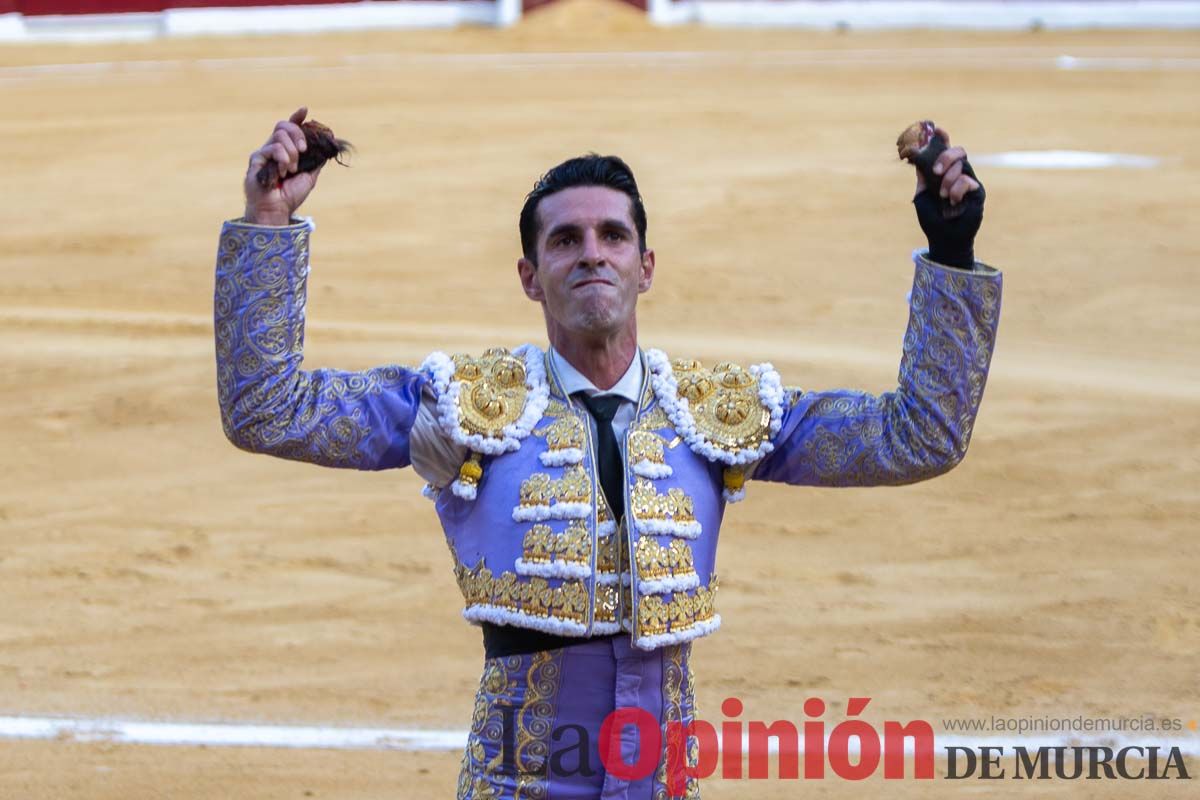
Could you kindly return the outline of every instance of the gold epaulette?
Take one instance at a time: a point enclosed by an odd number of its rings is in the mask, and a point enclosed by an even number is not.
[[[523,345],[510,352],[504,348],[491,348],[478,358],[465,354],[448,355],[432,353],[420,368],[429,374],[437,400],[437,419],[439,426],[450,440],[468,449],[469,454],[451,488],[456,496],[473,501],[483,473],[481,461],[484,454],[493,456],[517,450],[545,412],[549,399],[542,351],[532,345]]]
[[[686,399],[697,431],[713,446],[731,452],[757,448],[770,437],[771,409],[761,400],[759,379],[757,375],[732,362],[722,362],[709,369],[696,360],[674,359],[671,364],[677,380],[677,397]]]
[[[476,434],[489,438],[498,439],[504,437],[504,429],[518,420],[523,412],[529,391],[526,382],[525,362],[505,348],[490,348],[477,358],[462,353],[451,356],[455,367],[453,379],[462,383],[457,398],[459,424],[467,435]]]
[[[723,497],[732,503],[744,497],[743,487],[749,466],[773,451],[773,439],[781,428],[783,391],[778,374],[770,363],[754,365],[747,369],[730,362],[723,362],[706,369],[699,361],[688,359],[670,359],[660,350],[646,350],[646,355],[656,399],[677,432],[691,450],[709,460],[725,464]]]

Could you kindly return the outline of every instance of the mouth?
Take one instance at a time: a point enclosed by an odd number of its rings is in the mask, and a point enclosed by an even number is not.
[[[614,282],[599,278],[593,278],[578,282],[571,288],[578,289],[590,285],[598,284],[603,285],[614,286]]]

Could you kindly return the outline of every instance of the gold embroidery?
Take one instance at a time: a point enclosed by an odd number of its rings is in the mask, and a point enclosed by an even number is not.
[[[640,477],[635,483],[631,491],[631,497],[634,516],[639,519],[666,519],[672,511],[668,496],[659,495],[652,482]]]
[[[524,560],[531,563],[549,563],[551,559],[551,539],[554,535],[550,527],[546,525],[539,524],[527,531],[524,537],[523,544],[524,551],[523,556]]]
[[[617,622],[618,589],[616,585],[606,584],[596,586],[596,599],[595,622],[613,623]]]
[[[659,494],[651,481],[640,477],[635,483],[631,493],[634,515],[637,519],[654,520],[662,520],[670,518],[677,522],[691,522],[695,520],[693,499],[680,488],[672,487],[665,496]]]
[[[582,581],[565,581],[562,586],[558,587],[557,594],[558,603],[552,607],[556,616],[572,621],[582,623],[586,615],[588,599],[587,591]]]
[[[555,534],[548,525],[540,524],[533,526],[525,535],[523,541],[523,559],[530,563],[549,563],[553,561],[575,564],[590,564],[591,554],[591,541],[589,531],[582,520],[573,520],[562,533]]]
[[[563,478],[560,481],[560,493],[557,499],[562,502],[591,504],[592,499],[591,492],[591,484],[588,474],[582,466],[577,465],[565,471]]]
[[[597,572],[612,574],[617,571],[618,555],[617,541],[622,538],[616,534],[597,538]]]
[[[222,230],[216,266],[214,306],[218,401],[226,437],[242,449],[289,459],[340,467],[374,468],[382,465],[389,446],[387,432],[372,424],[378,400],[415,379],[413,369],[396,365],[359,372],[300,369],[303,343],[309,228],[272,230],[228,224]]]
[[[769,456],[755,475],[766,479],[806,485],[843,486],[901,485],[939,475],[955,465],[966,453],[985,382],[994,343],[1002,289],[998,274],[985,268],[971,271],[936,266],[923,257],[917,260],[897,389],[877,396],[850,390],[806,393],[793,387],[785,390],[786,401],[796,409],[790,413],[805,421],[798,426],[790,425],[792,441],[780,441],[780,451],[794,454],[776,461]]]
[[[462,760],[457,791],[457,800],[494,800],[499,797],[499,790],[488,781],[486,773],[500,763],[499,747],[503,740],[503,708],[512,706],[512,691],[515,687],[509,676],[509,670],[519,668],[522,658],[516,656],[486,660],[476,698],[471,728]],[[493,746],[497,754],[489,761],[485,742]]]
[[[530,654],[530,665],[526,674],[524,702],[517,714],[516,761],[520,767],[517,778],[518,786],[516,797],[543,800],[547,797],[548,788],[546,782],[549,772],[550,742],[556,706],[555,702],[561,675],[561,652],[541,651]]]
[[[694,514],[693,499],[678,487],[674,487],[668,490],[668,502],[672,519],[678,522],[691,522],[695,520]]]
[[[654,800],[677,800],[677,796],[669,793],[667,769],[671,762],[670,748],[676,745],[668,736],[679,733],[694,719],[694,678],[690,662],[690,641],[664,648],[662,681],[663,707],[663,754],[655,774],[655,782],[652,796]],[[685,755],[688,766],[694,770],[699,762],[699,738],[691,735],[686,742]],[[686,777],[685,791],[682,800],[699,800],[699,782],[692,773]]]
[[[672,427],[670,422],[666,414],[661,407],[657,406],[645,414],[634,423],[632,427],[632,431],[640,431],[651,432]]]
[[[716,447],[727,450],[754,449],[768,438],[771,418],[769,409],[764,407],[759,397],[758,380],[754,375],[735,364],[728,362],[719,363],[711,370],[705,370],[698,361],[677,359],[672,364],[678,384],[677,393],[680,398],[686,398],[698,432]]]
[[[545,578],[539,577],[534,577],[524,586],[526,590],[522,592],[522,605],[525,613],[541,617],[547,617],[552,603],[552,599],[548,584]]]
[[[472,724],[461,765],[457,797],[461,800],[498,800],[515,778],[516,788],[514,799],[546,800],[548,788],[550,745],[557,695],[560,688],[562,649],[486,660],[477,695]],[[505,727],[507,713],[516,721],[514,764],[516,775],[501,773],[507,731]]]
[[[582,421],[573,415],[560,416],[554,423],[535,431],[537,435],[545,437],[549,450],[582,449],[586,446],[585,433]]]
[[[693,624],[695,615],[693,597],[678,592],[669,605],[668,610],[672,630],[680,630],[689,627]]]
[[[524,364],[504,348],[491,348],[476,360],[465,354],[457,354],[452,357],[456,367],[454,379],[463,383],[456,401],[460,412],[460,425],[466,433],[498,438],[503,437],[503,429],[517,420],[522,414],[528,392]]]
[[[656,434],[644,431],[635,431],[630,434],[628,442],[629,462],[633,464],[645,461],[655,464],[665,464],[664,452],[665,444],[664,440]]]
[[[534,473],[522,482],[520,489],[520,506],[548,505],[553,501],[568,503],[591,503],[591,484],[587,473],[581,465],[572,465],[565,470],[562,478],[555,480],[545,473]]]
[[[569,408],[563,401],[555,397],[549,397],[548,404],[543,416],[549,418],[557,418],[566,415],[571,415]]]
[[[666,633],[668,629],[668,607],[661,597],[652,595],[642,598],[639,607],[639,619],[640,635],[645,636]]]
[[[711,620],[715,616],[714,603],[714,596],[716,589],[715,580],[707,587],[702,586],[695,589],[694,593],[680,592],[667,593],[663,595],[651,595],[641,599],[638,608],[639,637],[687,630],[697,623]]]
[[[648,536],[643,536],[637,541],[636,554],[639,576],[644,579],[654,580],[669,577],[683,577],[695,573],[692,551],[688,544],[679,539],[673,539],[668,546],[664,547]]]
[[[526,578],[508,570],[494,576],[482,559],[473,569],[460,563],[456,566],[455,575],[467,608],[478,605],[489,605],[508,610],[543,617],[550,616],[581,624],[586,621],[588,593],[584,582],[578,579],[564,580],[561,585],[551,588],[547,579],[540,577]]]
[[[636,554],[639,576],[645,579],[659,579],[670,575],[667,550],[656,543],[652,537],[644,536],[637,541]]]
[[[612,522],[612,516],[605,497],[601,491],[597,497],[596,507],[597,509],[597,524],[608,522]]]

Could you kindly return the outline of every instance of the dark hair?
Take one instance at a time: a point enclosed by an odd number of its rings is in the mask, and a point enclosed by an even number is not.
[[[519,227],[524,257],[536,264],[536,248],[540,227],[537,209],[540,202],[544,197],[572,187],[583,186],[598,186],[610,188],[625,193],[630,199],[632,216],[638,236],[640,250],[645,252],[647,220],[644,205],[631,169],[623,160],[615,156],[601,156],[591,152],[587,155],[570,159],[554,167],[537,180],[532,190],[526,197],[519,219]]]

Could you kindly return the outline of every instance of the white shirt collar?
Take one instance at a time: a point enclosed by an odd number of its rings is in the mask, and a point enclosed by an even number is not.
[[[626,371],[614,386],[607,390],[601,391],[585,376],[576,369],[552,347],[549,348],[549,356],[556,372],[561,381],[564,394],[568,397],[577,392],[583,392],[589,395],[616,395],[636,404],[639,399],[644,373],[641,352],[639,348]]]

